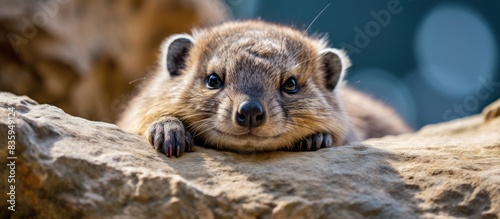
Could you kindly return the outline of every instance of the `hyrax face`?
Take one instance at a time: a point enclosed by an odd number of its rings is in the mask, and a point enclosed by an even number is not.
[[[251,151],[274,150],[295,146],[308,138],[314,145],[316,141],[319,147],[343,141],[345,119],[336,94],[345,70],[349,64],[341,51],[327,48],[325,41],[308,37],[303,33],[290,28],[259,22],[234,22],[195,32],[193,36],[185,35],[177,35],[168,39],[163,48],[162,67],[164,81],[162,86],[180,107],[174,114],[179,118],[196,139],[207,145],[239,151]]]

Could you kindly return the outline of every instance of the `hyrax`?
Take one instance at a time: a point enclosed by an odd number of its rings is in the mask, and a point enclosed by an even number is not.
[[[308,36],[305,32],[285,26],[258,21],[236,21],[193,31],[192,35],[174,35],[165,40],[162,46],[158,69],[139,89],[139,93],[132,99],[118,124],[124,129],[144,136],[159,151],[169,156],[179,156],[192,149],[194,143],[214,148],[241,152],[270,151],[286,149],[304,151],[316,150],[320,148],[341,145],[354,141],[410,131],[408,127],[392,109],[350,88],[342,82],[350,62],[342,50],[327,47],[327,39]]]

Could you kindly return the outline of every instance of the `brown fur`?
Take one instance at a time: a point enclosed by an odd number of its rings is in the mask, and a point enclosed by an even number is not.
[[[304,33],[293,28],[257,21],[245,21],[243,22],[229,22],[216,26],[194,31],[193,36],[195,42],[188,55],[185,67],[180,76],[172,77],[160,67],[139,90],[138,94],[130,103],[119,124],[124,129],[148,137],[148,130],[153,123],[167,117],[174,117],[180,119],[188,131],[208,145],[219,148],[240,151],[267,151],[288,148],[316,133],[325,133],[331,135],[335,144],[339,145],[368,138],[405,132],[409,130],[402,120],[388,107],[340,83],[333,91],[327,90],[320,52],[328,47],[325,39],[309,37]],[[251,129],[251,133],[244,127],[238,126],[232,118],[240,103],[248,99],[250,95],[258,96],[269,116],[261,126]],[[296,76],[301,91],[292,95],[280,92],[280,86],[289,76]],[[220,90],[208,90],[205,85],[206,77],[212,72],[216,72],[224,81],[225,87]],[[350,65],[347,57],[342,57],[343,71]]]

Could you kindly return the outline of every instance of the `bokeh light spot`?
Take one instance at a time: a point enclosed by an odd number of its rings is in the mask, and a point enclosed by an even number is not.
[[[472,93],[478,82],[477,78],[481,75],[488,78],[494,73],[497,57],[496,44],[492,32],[482,17],[471,9],[467,7],[454,4],[444,4],[433,9],[425,19],[418,30],[415,46],[416,55],[420,71],[428,83],[434,87],[439,91],[457,97]]]

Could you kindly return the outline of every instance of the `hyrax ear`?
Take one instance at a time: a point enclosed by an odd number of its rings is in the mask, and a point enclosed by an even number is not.
[[[184,69],[187,56],[189,51],[194,43],[194,39],[190,35],[184,34],[177,34],[179,35],[174,35],[164,40],[162,44],[161,50],[162,54],[160,62],[161,67],[164,73],[166,70],[172,78],[173,77],[180,75],[181,70]]]
[[[327,89],[332,90],[339,86],[344,77],[346,70],[350,67],[351,63],[349,59],[343,50],[336,49],[332,48],[326,48],[328,49],[323,49],[320,53],[326,84]]]

